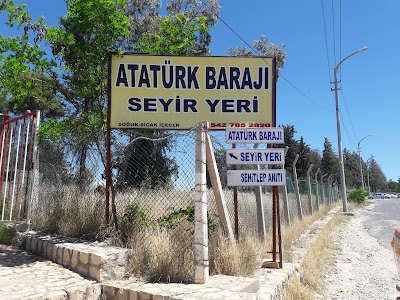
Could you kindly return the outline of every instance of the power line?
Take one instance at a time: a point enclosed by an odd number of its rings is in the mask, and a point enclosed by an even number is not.
[[[201,0],[202,3],[231,31],[247,46],[255,53],[257,54],[259,58],[263,59],[266,64],[272,67],[262,56],[260,52],[252,46],[246,41],[226,22],[213,10],[212,9],[204,0]],[[308,100],[319,107],[320,108],[327,111],[332,111],[322,106],[317,102],[312,99],[304,93],[291,82],[284,76],[281,73],[280,76],[281,77],[293,88],[301,95]]]
[[[348,118],[349,119],[351,128],[355,138],[356,138],[356,141],[358,138],[354,127],[350,113],[350,111],[348,107],[348,102],[343,90],[343,88],[341,91],[345,106]]]
[[[328,112],[332,112],[332,110],[322,106],[318,103],[313,100],[308,96],[305,94],[293,84],[283,76],[281,75],[279,75],[283,78],[284,78],[287,83],[300,94],[311,102],[316,105],[320,108]]]
[[[324,28],[324,32],[325,42],[326,54],[328,67],[329,79],[331,83],[332,81],[331,75],[330,71],[331,69],[329,57],[328,44],[327,37],[326,24],[325,11],[324,4],[324,0],[321,0],[322,10],[323,22]]]
[[[339,48],[340,52],[339,54],[340,58],[339,56],[340,62],[342,58],[342,0],[340,0],[340,30],[339,36],[340,38],[339,44],[340,44]],[[340,70],[340,81],[342,77],[341,74],[341,68]]]
[[[350,126],[351,132],[356,141],[358,140],[357,134],[354,126],[348,104],[348,101],[343,90],[341,88],[341,92],[343,100],[346,110],[347,118],[349,122]],[[340,0],[339,3],[339,50],[340,62],[342,59],[342,0]],[[350,134],[348,129],[344,123],[344,117],[342,122],[347,134],[350,141],[353,146],[355,147],[355,143],[353,138],[350,137]],[[340,79],[339,79],[341,82],[342,74],[342,68],[340,68],[340,75],[339,73]]]
[[[342,126],[345,130],[346,134],[348,138],[348,139],[354,148],[356,147],[353,139],[350,135],[345,123],[344,122],[343,117],[342,119],[342,115],[339,111],[339,113],[341,117],[341,120],[340,118]]]
[[[335,66],[337,63],[337,61],[336,56],[337,58],[336,51],[336,40],[335,23],[335,15],[334,4],[334,0],[332,0],[332,20],[333,40],[333,44],[334,56]]]

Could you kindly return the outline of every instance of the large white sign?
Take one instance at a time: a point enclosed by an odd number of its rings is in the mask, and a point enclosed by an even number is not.
[[[226,163],[229,165],[245,165],[243,164],[250,165],[256,164],[265,165],[284,165],[285,161],[284,148],[277,148],[275,149],[230,149],[226,150]]]
[[[252,143],[273,144],[284,144],[284,133],[283,128],[270,127],[268,128],[258,128],[230,129],[226,129],[226,143]]]
[[[278,169],[274,170],[227,170],[227,185],[230,186],[281,186],[286,185],[286,173],[284,169]]]

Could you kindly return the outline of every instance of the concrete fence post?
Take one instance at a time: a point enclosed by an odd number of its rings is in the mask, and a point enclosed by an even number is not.
[[[328,177],[328,205],[329,205],[333,202],[332,195],[333,197],[332,190],[332,182],[331,177],[332,179],[332,175],[331,173]]]
[[[320,172],[320,168],[318,168],[315,174],[316,190],[316,209],[319,210],[319,193],[318,178],[318,173]]]
[[[308,194],[309,208],[309,212],[311,216],[313,213],[312,196],[311,178],[310,173],[313,166],[311,163],[307,171],[307,182]]]
[[[296,164],[298,160],[299,156],[299,154],[296,154],[296,156],[294,160],[292,165],[293,171],[293,175],[295,183],[295,187],[296,201],[297,205],[298,213],[299,220],[303,220],[301,202],[299,188],[298,180],[297,175]]]
[[[325,204],[324,203],[326,204],[325,194],[324,181],[323,182],[324,177],[328,175],[327,173],[322,175],[321,176],[321,196],[322,194],[321,204]]]
[[[334,184],[335,188],[335,201],[338,202],[339,202],[340,197],[339,196],[339,189],[337,181],[336,180]]]
[[[289,209],[288,201],[287,186],[285,185],[281,187],[283,196],[282,198],[283,204],[283,214],[284,218],[288,225],[292,224],[291,223]],[[287,145],[284,152],[285,156],[285,158],[289,148]],[[284,168],[284,166],[280,167],[283,168]]]
[[[208,245],[208,235],[207,212],[207,198],[206,175],[206,134],[208,127],[208,122],[200,122],[196,128],[196,145],[195,178],[195,219],[194,242],[194,262],[195,266],[194,275],[194,283],[206,283],[209,278],[209,268]]]

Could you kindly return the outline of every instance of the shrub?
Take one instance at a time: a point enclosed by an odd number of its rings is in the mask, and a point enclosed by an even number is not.
[[[7,245],[14,245],[18,244],[19,240],[18,236],[17,235],[13,229],[7,228],[7,226],[3,224],[0,224],[0,243]]]
[[[158,219],[156,221],[159,226],[162,227],[169,229],[174,229],[177,225],[181,223],[182,219],[187,221],[194,226],[195,218],[195,210],[193,205],[191,205],[184,209],[174,210],[170,213],[169,214]],[[214,220],[210,215],[211,214],[207,214],[207,221],[209,234],[216,229],[216,224]]]
[[[349,195],[348,194],[348,199],[351,201],[359,203],[363,203],[365,200],[365,199],[369,194],[369,192],[366,192],[362,190],[358,189],[351,191]]]
[[[124,217],[128,220],[128,222],[137,226],[140,225],[145,227],[151,224],[147,215],[147,209],[141,208],[139,204],[135,203],[132,204],[128,205],[125,209]]]
[[[148,216],[148,211],[146,208],[142,208],[138,203],[132,203],[125,208],[124,218],[131,224],[142,227],[156,227],[168,229],[174,229],[180,224],[184,221],[186,221],[193,226],[187,230],[192,230],[194,225],[195,219],[194,214],[195,214],[193,204],[185,208],[176,209],[172,210],[169,214],[163,216],[153,221],[152,222]],[[210,233],[216,228],[216,224],[213,218],[209,214],[207,215],[208,223],[208,229]]]

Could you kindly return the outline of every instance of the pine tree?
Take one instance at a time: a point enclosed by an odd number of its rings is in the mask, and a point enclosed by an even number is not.
[[[332,145],[329,140],[325,137],[324,144],[324,149],[322,154],[321,165],[321,174],[332,174],[332,178],[333,180],[337,180],[338,179],[338,175],[339,159],[338,158],[333,151]]]

